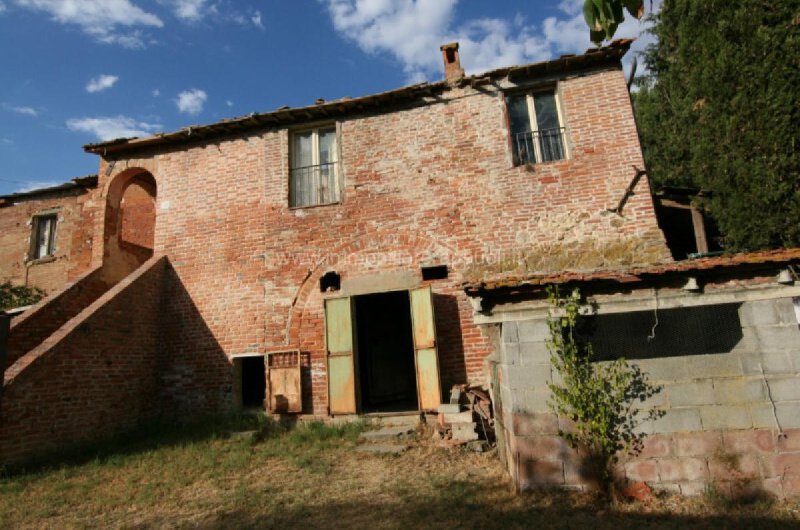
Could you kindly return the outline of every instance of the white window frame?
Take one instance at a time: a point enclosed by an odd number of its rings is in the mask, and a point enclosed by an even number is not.
[[[342,187],[340,165],[341,154],[340,149],[340,123],[325,123],[314,126],[290,131],[289,138],[289,189],[288,200],[290,209],[298,209],[337,204],[342,202]],[[319,198],[320,180],[320,171],[314,171],[313,176],[314,180],[313,184],[315,192],[316,200],[308,204],[295,204],[296,197],[293,196],[294,184],[294,172],[297,168],[293,167],[295,143],[295,136],[303,134],[312,133],[312,156],[311,165],[304,167],[311,168],[316,168],[320,166],[320,131],[327,131],[334,130],[334,145],[332,151],[335,157],[331,164],[334,172],[332,200],[323,202]]]
[[[56,243],[58,220],[58,212],[49,211],[38,213],[32,216],[31,223],[31,240],[29,250],[29,261],[39,260],[52,257],[56,251]],[[39,243],[40,230],[41,224],[46,221],[51,221],[47,235],[47,240],[45,246],[44,253],[41,252],[41,246]]]
[[[567,140],[566,127],[562,110],[560,91],[555,87],[542,88],[525,92],[516,92],[507,94],[506,97],[520,96],[524,95],[526,99],[526,106],[531,129],[532,132],[540,132],[537,121],[535,107],[535,99],[538,94],[553,94],[556,107],[556,111],[560,129],[564,131],[561,138],[563,158],[557,160],[543,161],[542,158],[541,147],[538,141],[533,141],[535,161],[536,164],[555,162],[568,159],[570,156],[568,144]],[[514,140],[513,136],[514,134],[510,127],[510,118],[508,128],[512,144]]]

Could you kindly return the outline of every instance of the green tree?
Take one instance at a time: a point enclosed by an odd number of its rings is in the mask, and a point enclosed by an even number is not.
[[[644,0],[585,0],[583,8],[584,18],[590,30],[590,37],[593,43],[600,45],[604,40],[609,40],[613,38],[617,28],[625,19],[625,12],[637,19],[641,19],[644,13]]]
[[[798,140],[800,125],[800,3],[796,0],[742,0],[735,2],[716,0],[665,0],[651,30],[659,40],[644,53],[649,75],[640,81],[640,91],[635,96],[635,108],[650,178],[655,185],[675,185],[702,188],[708,196],[700,202],[715,220],[724,236],[723,246],[731,250],[800,246],[800,158]]]
[[[559,435],[567,441],[573,448],[587,450],[589,467],[607,493],[613,482],[613,468],[622,454],[637,454],[642,450],[645,434],[638,430],[641,423],[661,417],[665,412],[644,405],[645,401],[661,391],[661,387],[652,385],[640,367],[621,358],[603,363],[594,362],[591,344],[578,339],[576,332],[580,317],[580,292],[576,289],[563,298],[557,289],[549,289],[548,294],[554,309],[548,319],[550,338],[548,342],[552,363],[561,381],[549,385],[552,395],[549,405],[555,413],[573,423],[572,429],[559,431]]]
[[[39,301],[44,295],[44,291],[35,287],[15,286],[8,281],[0,283],[0,310],[4,310],[33,304]]]

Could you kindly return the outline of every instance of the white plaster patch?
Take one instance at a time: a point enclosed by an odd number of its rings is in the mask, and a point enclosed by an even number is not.
[[[160,205],[160,209],[163,210],[169,210],[171,204],[170,201],[161,201]]]

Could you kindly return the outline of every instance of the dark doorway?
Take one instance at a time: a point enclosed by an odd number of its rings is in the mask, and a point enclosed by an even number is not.
[[[239,359],[241,370],[241,396],[243,408],[263,408],[264,404],[266,388],[265,363],[265,359],[262,355],[252,357],[243,357]]]
[[[409,294],[405,291],[357,296],[355,302],[358,362],[361,404],[361,412],[388,412],[417,410],[418,406]]]

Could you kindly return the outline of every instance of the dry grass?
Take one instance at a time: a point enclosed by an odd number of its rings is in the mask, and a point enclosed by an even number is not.
[[[0,527],[7,528],[183,528],[417,528],[529,528],[539,526],[563,528],[681,527],[784,527],[800,523],[797,502],[763,503],[741,506],[718,506],[711,497],[688,500],[665,496],[647,505],[606,506],[590,496],[574,493],[533,493],[514,495],[495,455],[441,449],[423,439],[401,456],[374,456],[352,451],[361,426],[331,427],[312,425],[285,432],[267,426],[262,441],[221,437],[219,427],[183,433],[150,434],[137,440],[105,447],[97,456],[35,471],[8,473],[0,480]]]

